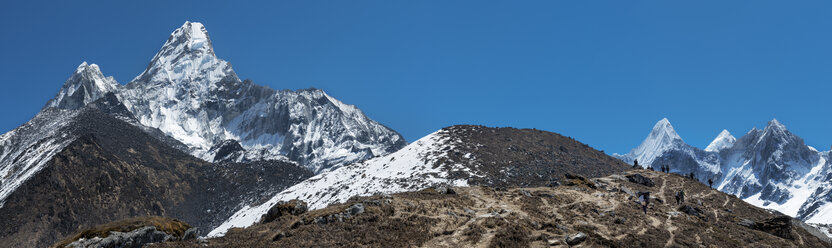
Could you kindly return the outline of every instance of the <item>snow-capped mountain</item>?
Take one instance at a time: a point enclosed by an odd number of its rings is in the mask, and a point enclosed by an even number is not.
[[[77,67],[77,68],[70,78],[64,84],[60,91],[52,100],[48,101],[44,108],[54,107],[64,109],[78,109],[102,97],[109,92],[115,91],[120,86],[113,77],[105,77],[102,73],[98,65],[94,64],[88,64],[84,62]]]
[[[75,133],[70,132],[73,121],[83,107],[103,97],[108,93],[117,89],[118,83],[111,77],[105,77],[97,65],[82,62],[65,82],[54,99],[50,100],[40,112],[32,119],[19,127],[0,136],[0,207],[2,207],[5,199],[23,183],[42,169],[45,164],[57,153],[77,138]]]
[[[646,139],[636,148],[624,155],[616,154],[612,155],[628,163],[632,164],[637,160],[640,165],[645,168],[651,166],[657,169],[662,165],[668,165],[672,172],[683,174],[693,173],[702,180],[715,177],[720,174],[719,161],[718,153],[708,152],[686,144],[676,132],[668,119],[664,118],[656,123]],[[724,134],[721,134],[714,142],[719,143],[721,138]]]
[[[736,141],[736,138],[732,135],[727,130],[723,130],[705,149],[706,152],[718,152],[723,149],[732,147]]]
[[[272,193],[286,188],[310,177],[312,173],[294,163],[271,161],[239,164],[231,163],[208,163],[167,145],[167,141],[158,138],[140,125],[126,121],[133,117],[111,92],[80,109],[70,110],[47,108],[26,126],[20,128],[11,137],[9,147],[29,148],[21,156],[5,155],[3,169],[9,176],[2,186],[4,204],[0,208],[0,242],[5,247],[45,247],[80,227],[140,215],[167,215],[174,216],[204,230],[210,230],[246,204],[270,199]],[[5,167],[6,158],[21,159]],[[28,145],[26,138],[31,138],[32,146]]]
[[[452,126],[432,133],[391,154],[344,166],[314,176],[277,194],[270,200],[262,204],[244,207],[216,229],[210,232],[208,236],[222,236],[230,227],[245,227],[253,224],[274,205],[281,201],[296,199],[305,200],[311,209],[323,208],[332,203],[344,202],[354,196],[360,196],[415,191],[438,185],[454,186],[482,185],[503,187],[518,186],[544,186],[558,180],[566,173],[591,176],[599,176],[627,170],[628,166],[619,161],[570,138],[553,133],[538,130],[503,128],[490,128],[479,126]]]
[[[646,139],[636,148],[626,155],[617,155],[624,160],[632,164],[637,159],[641,164],[648,165],[652,164],[654,159],[658,157],[663,153],[669,150],[675,149],[686,146],[684,142],[667,119],[665,118],[656,123]]]
[[[631,164],[636,157],[643,166],[658,167],[662,164],[670,165],[672,172],[683,174],[694,172],[699,180],[704,182],[712,178],[715,182],[715,187],[724,192],[736,195],[748,202],[758,206],[773,209],[788,215],[795,216],[807,222],[832,223],[832,218],[824,217],[832,215],[832,199],[830,181],[832,174],[828,159],[828,152],[820,152],[804,143],[803,139],[793,134],[782,124],[775,119],[769,122],[763,130],[754,128],[737,140],[726,130],[722,131],[704,151],[686,144],[679,139],[673,145],[663,144],[657,145],[656,127],[669,125],[668,119],[662,119],[657,125],[642,145],[625,155],[616,155],[621,159]],[[642,149],[645,145],[651,149]]]
[[[186,22],[183,26],[175,30],[142,73],[126,85],[121,86],[111,77],[105,77],[97,65],[82,63],[65,83],[56,97],[48,102],[44,108],[78,109],[102,97],[108,92],[114,92],[139,124],[158,130],[184,144],[188,152],[207,161],[215,161],[217,148],[228,142],[237,142],[242,149],[232,158],[223,157],[223,161],[292,160],[315,172],[393,152],[406,145],[405,140],[393,130],[370,119],[359,109],[352,105],[345,104],[318,89],[308,89],[295,91],[285,90],[279,91],[239,79],[229,63],[216,57],[212,43],[204,26],[195,22]]]
[[[216,157],[211,148],[227,140],[237,140],[251,157],[261,153],[264,159],[271,159],[280,154],[298,162],[313,171],[319,172],[330,167],[346,164],[393,152],[406,145],[404,139],[396,132],[370,119],[360,110],[354,106],[345,104],[317,89],[291,91],[287,90],[279,91],[239,79],[229,63],[216,57],[211,41],[203,25],[195,22],[187,22],[173,33],[153,58],[145,71],[119,90],[118,94],[126,106],[142,124],[159,129],[190,147],[192,154],[209,161]]]

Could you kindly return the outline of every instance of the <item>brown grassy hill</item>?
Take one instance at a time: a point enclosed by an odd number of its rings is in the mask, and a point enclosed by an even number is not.
[[[258,224],[244,229],[234,228],[224,237],[209,239],[205,241],[180,241],[153,245],[152,247],[442,247],[533,247],[566,246],[566,238],[583,232],[587,237],[575,247],[832,247],[831,243],[826,243],[785,218],[748,204],[737,198],[709,188],[701,183],[675,175],[643,170],[629,172],[643,174],[656,184],[651,187],[633,183],[621,174],[608,176],[594,180],[572,179],[572,186],[496,189],[488,187],[455,188],[452,192],[444,194],[429,190],[382,196],[356,197],[345,203],[297,215],[284,214],[271,222]],[[631,192],[650,191],[655,198],[645,215]],[[679,190],[686,191],[686,202],[675,204],[674,193]],[[680,210],[684,205],[694,210],[687,211]],[[359,205],[363,206],[363,211],[354,211]]]

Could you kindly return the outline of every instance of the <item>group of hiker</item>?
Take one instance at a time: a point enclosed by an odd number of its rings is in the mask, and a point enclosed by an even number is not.
[[[650,192],[648,191],[646,192],[638,192],[639,199],[638,197],[638,199],[641,204],[643,211],[646,216],[647,212],[647,209],[649,204],[650,196]],[[685,194],[684,190],[680,190],[675,193],[675,197],[677,205],[684,203],[685,199]]]
[[[646,216],[647,210],[649,204],[650,196],[650,192],[638,192],[638,199],[641,204],[643,211]],[[685,194],[684,190],[680,190],[675,193],[676,204],[683,204],[685,201]],[[670,173],[670,165],[660,165],[660,171],[666,173]],[[690,179],[698,181],[693,172],[691,172],[686,176]],[[707,182],[710,188],[713,188],[713,179],[709,178]],[[634,167],[638,167],[638,162],[636,159],[634,162]],[[648,166],[646,169],[653,170],[653,166]]]

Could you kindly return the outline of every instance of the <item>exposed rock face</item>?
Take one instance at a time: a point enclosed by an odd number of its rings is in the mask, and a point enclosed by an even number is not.
[[[217,144],[209,150],[209,153],[215,154],[213,161],[218,162],[231,162],[244,159],[239,157],[244,156],[245,150],[238,141],[234,140],[226,140]]]

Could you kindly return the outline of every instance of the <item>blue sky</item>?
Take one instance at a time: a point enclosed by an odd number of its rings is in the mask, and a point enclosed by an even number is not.
[[[827,151],[832,143],[830,99],[832,95],[832,4],[820,1],[512,1],[497,2],[467,1],[296,1],[290,2],[216,1],[57,1],[50,3],[27,1],[0,1],[0,116],[0,132],[11,130],[33,117],[83,60],[99,64],[106,75],[112,75],[123,85],[141,72],[172,31],[188,20],[202,22],[209,32],[218,56],[232,63],[239,76],[276,89],[321,88],[337,98],[363,109],[370,117],[402,133],[409,142],[442,127],[457,124],[477,124],[541,129],[568,135],[607,152],[626,152],[640,143],[655,122],[667,116],[687,143],[704,148],[723,128],[739,137],[753,127],[762,127],[774,117],[813,146]]]

